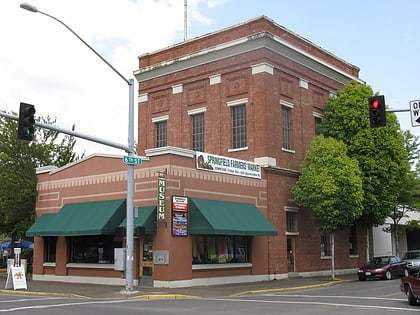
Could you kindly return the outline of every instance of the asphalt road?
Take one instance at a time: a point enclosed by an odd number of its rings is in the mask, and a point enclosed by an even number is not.
[[[357,281],[345,282],[329,286],[287,291],[267,291],[255,292],[238,296],[214,297],[186,299],[180,298],[165,299],[123,298],[81,298],[26,295],[13,294],[0,294],[0,313],[21,314],[58,314],[62,315],[73,314],[99,314],[103,315],[148,314],[164,315],[171,314],[193,315],[202,314],[230,314],[235,315],[258,314],[273,314],[304,315],[308,314],[339,315],[353,315],[357,312],[364,315],[372,315],[388,313],[409,314],[420,314],[420,306],[409,306],[405,297],[399,290],[399,278],[390,281],[378,280],[361,282]]]

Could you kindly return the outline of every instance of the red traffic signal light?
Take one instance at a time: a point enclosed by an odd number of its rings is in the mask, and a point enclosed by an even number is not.
[[[376,96],[369,98],[369,106],[370,124],[371,128],[382,127],[386,125],[386,117],[385,104],[385,100],[383,95],[378,95],[380,96]]]
[[[32,105],[24,103],[20,103],[19,117],[18,124],[18,139],[22,140],[31,141],[32,141],[34,133],[34,127],[35,121],[34,117],[35,111],[35,107]]]

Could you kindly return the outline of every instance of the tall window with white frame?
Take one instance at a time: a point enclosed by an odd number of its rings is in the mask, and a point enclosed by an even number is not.
[[[232,148],[234,149],[245,148],[247,145],[246,114],[246,104],[241,104],[237,105],[231,107],[232,117]]]
[[[167,122],[166,120],[162,120],[155,123],[156,133],[156,147],[163,147],[167,145]]]
[[[292,150],[291,137],[291,109],[293,108],[293,104],[284,101],[280,101],[282,112],[282,148],[288,150]]]
[[[191,114],[192,128],[192,150],[204,152],[204,113],[200,113],[192,115]]]
[[[293,233],[297,232],[297,222],[296,217],[297,217],[295,212],[287,211],[286,214],[286,232]]]

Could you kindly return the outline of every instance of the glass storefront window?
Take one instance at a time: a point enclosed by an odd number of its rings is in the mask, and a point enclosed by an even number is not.
[[[71,263],[98,263],[109,264],[114,263],[114,248],[122,248],[122,242],[114,242],[114,235],[94,235],[92,236],[83,236],[73,237],[69,238],[69,249],[70,253],[69,258]]]
[[[200,236],[195,234],[192,238],[192,264],[212,264],[235,263],[242,263],[249,262],[248,237],[240,236],[220,236],[206,235]]]
[[[53,236],[55,237],[44,237],[44,242],[45,258],[45,262],[56,262],[56,245],[57,237]]]

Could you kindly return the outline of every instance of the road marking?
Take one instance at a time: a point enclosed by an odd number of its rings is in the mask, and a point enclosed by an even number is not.
[[[380,297],[386,297],[400,295],[404,294],[400,291],[401,292],[397,292],[383,295]]]
[[[9,312],[25,310],[34,309],[45,309],[61,307],[72,306],[86,305],[99,304],[104,304],[123,303],[132,302],[135,300],[129,300],[126,299],[122,300],[101,300],[93,301],[77,302],[67,303],[55,304],[39,305],[35,305],[20,307],[14,307],[6,309],[0,309],[0,312]]]
[[[396,311],[409,312],[413,313],[414,312],[420,312],[420,309],[407,308],[395,307],[380,306],[370,305],[348,304],[338,303],[316,302],[294,301],[275,301],[259,300],[243,299],[237,298],[239,299],[207,299],[205,300],[218,301],[225,301],[243,303],[243,302],[256,303],[261,303],[284,304],[296,304],[303,305],[301,304],[310,305],[320,305],[324,306],[343,307],[362,309],[368,309],[387,310]]]
[[[310,298],[333,298],[352,299],[373,300],[377,300],[398,301],[404,301],[407,299],[403,298],[385,298],[386,294],[382,297],[371,297],[351,296],[340,296],[320,295],[294,295],[282,294],[284,295],[276,294],[264,294],[264,296],[285,297],[289,297]]]

